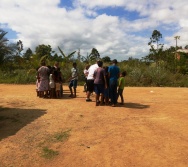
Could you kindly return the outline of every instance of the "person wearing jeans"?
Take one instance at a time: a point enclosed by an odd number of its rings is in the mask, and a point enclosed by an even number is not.
[[[109,85],[110,97],[112,105],[112,107],[116,107],[115,106],[117,103],[117,82],[120,74],[120,70],[118,66],[117,65],[117,60],[115,59],[111,62],[114,63],[110,66],[109,66],[108,70],[109,76]]]

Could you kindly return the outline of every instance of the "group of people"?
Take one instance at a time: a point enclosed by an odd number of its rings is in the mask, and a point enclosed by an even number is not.
[[[92,92],[94,91],[96,95],[96,106],[103,105],[103,104],[107,105],[111,104],[112,107],[115,107],[117,103],[119,96],[121,97],[121,103],[119,104],[124,104],[123,89],[124,91],[125,81],[126,71],[124,71],[120,73],[120,69],[117,65],[117,61],[115,58],[112,62],[112,65],[104,67],[103,66],[103,62],[100,60],[97,61],[96,64],[89,66],[91,67],[86,66],[86,68],[84,71],[84,73],[86,77],[86,84],[87,88],[86,95],[86,102],[88,102],[92,101],[90,98]]]
[[[56,62],[53,67],[49,66],[48,65],[47,67],[45,62],[41,62],[41,66],[38,68],[37,69],[37,74],[36,78],[37,78],[36,84],[36,88],[37,96],[43,98],[61,98],[63,94],[62,77],[62,75],[59,67],[59,63],[57,62]]]
[[[86,93],[86,102],[92,101],[90,97],[93,92],[95,92],[96,106],[103,105],[109,105],[109,103],[112,107],[116,107],[117,102],[120,95],[121,100],[120,104],[124,104],[123,89],[124,91],[125,82],[126,70],[120,73],[120,69],[117,65],[117,61],[115,58],[112,62],[112,65],[103,67],[103,62],[99,59],[95,64],[91,65],[87,65],[84,70],[85,79],[84,90]],[[45,62],[41,62],[41,66],[37,70],[37,80],[36,84],[37,88],[37,96],[45,98],[60,98],[63,96],[62,75],[59,66],[58,62],[55,63],[53,67],[46,66]],[[71,77],[69,78],[69,82],[70,98],[76,98],[76,91],[78,80],[79,73],[77,67],[77,65],[74,61],[71,71]]]

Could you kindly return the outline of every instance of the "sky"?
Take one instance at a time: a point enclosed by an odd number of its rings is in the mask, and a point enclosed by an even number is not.
[[[178,46],[185,47],[188,43],[188,19],[187,14],[188,8],[188,4],[186,0],[134,0],[0,0],[0,28],[7,32],[8,32],[5,37],[9,39],[10,42],[15,42],[19,40],[23,42],[24,48],[23,52],[30,48],[35,51],[36,46],[43,44],[47,45],[51,45],[52,49],[58,53],[58,46],[67,54],[80,49],[80,54],[83,56],[87,56],[93,48],[97,49],[101,57],[109,56],[111,59],[124,60],[128,59],[130,57],[142,59],[141,58],[148,55],[149,51],[148,43],[154,30],[158,30],[162,34],[162,38],[160,42],[164,44],[164,49],[177,45],[174,36],[180,36],[180,38],[177,42]]]

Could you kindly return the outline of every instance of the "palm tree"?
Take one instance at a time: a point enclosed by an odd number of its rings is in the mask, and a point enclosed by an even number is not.
[[[66,56],[62,50],[61,50],[59,46],[58,47],[58,48],[64,59],[63,59],[65,63],[69,63],[70,62],[72,57],[73,57],[76,52],[76,51],[73,52],[67,55]]]
[[[4,61],[6,55],[11,54],[11,49],[7,44],[8,39],[4,37],[6,36],[5,35],[8,33],[0,29],[0,63],[1,65]]]
[[[81,59],[84,63],[89,64],[90,64],[96,60],[95,56],[94,56],[91,54],[88,55],[88,52],[87,55],[88,56],[82,56]]]

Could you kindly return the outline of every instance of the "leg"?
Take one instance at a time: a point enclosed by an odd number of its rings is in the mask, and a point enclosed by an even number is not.
[[[117,98],[117,102],[120,95],[120,89],[118,87]]]
[[[40,96],[39,97],[43,98],[44,96],[44,91],[41,91],[39,92]]]
[[[76,97],[76,90],[77,86],[77,82],[76,78],[73,82],[74,95],[73,97]]]
[[[124,102],[123,94],[123,90],[122,88],[120,93],[121,101],[122,105]]]
[[[91,92],[87,91],[87,95],[86,98],[89,99],[90,99]]]
[[[103,105],[104,103],[104,94],[101,94],[101,98],[100,105]]]
[[[74,96],[73,95],[72,87],[69,86],[70,93],[70,97]]]
[[[115,81],[110,81],[110,85],[109,90],[110,88],[110,94],[111,102],[113,107],[116,105],[117,101],[117,82]]]
[[[63,95],[63,87],[61,82],[60,87],[60,94],[62,98]]]
[[[76,88],[74,86],[74,96],[76,99]]]
[[[72,97],[73,95],[72,87],[73,85],[73,81],[71,80],[69,84],[70,96],[68,97]]]
[[[84,92],[86,92],[87,91],[86,84],[85,82],[84,84]]]
[[[91,101],[90,97],[92,92],[93,92],[94,88],[94,80],[87,80],[87,90],[86,97],[86,101]]]
[[[96,95],[96,106],[100,105],[99,104],[99,96],[101,95],[97,94]]]

